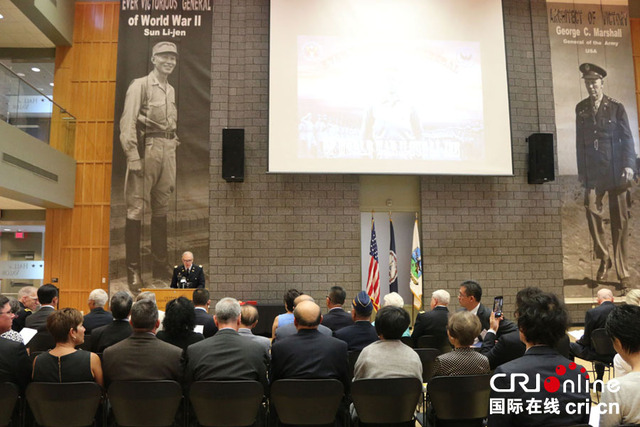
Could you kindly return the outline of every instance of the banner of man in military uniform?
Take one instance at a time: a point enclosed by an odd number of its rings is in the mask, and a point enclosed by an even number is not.
[[[640,256],[638,250],[639,239],[635,235],[634,217],[638,215],[638,203],[633,203],[636,183],[638,146],[638,122],[631,45],[630,19],[626,1],[569,3],[564,3],[547,0],[547,14],[550,38],[555,106],[559,181],[563,195],[562,214],[565,298],[592,297],[602,286],[611,289],[618,295],[626,293],[639,280]]]
[[[110,238],[110,283],[112,291],[127,289],[136,292],[143,287],[168,287],[171,281],[173,268],[184,251],[191,251],[197,264],[208,265],[208,203],[211,42],[213,6],[211,0],[121,0],[115,105]]]

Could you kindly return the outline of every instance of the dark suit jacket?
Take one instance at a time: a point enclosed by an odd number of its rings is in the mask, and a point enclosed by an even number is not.
[[[31,363],[24,344],[7,339],[0,338],[0,382],[10,382],[16,384],[23,392],[31,377]]]
[[[113,320],[110,324],[94,329],[91,336],[90,348],[92,352],[99,353],[103,353],[106,348],[127,338],[132,334],[133,330],[128,320],[124,319],[125,320]]]
[[[370,322],[365,320],[366,321],[358,321],[354,324],[343,328],[335,332],[335,337],[347,343],[348,347],[348,351],[361,351],[363,348],[379,339],[374,326]]]
[[[477,315],[481,323],[483,330],[490,330],[490,318],[492,311],[480,303],[478,308]],[[509,333],[518,330],[517,325],[514,323],[506,319],[500,321],[499,327],[497,333],[498,338],[503,334]]]
[[[105,349],[103,355],[103,368],[105,379],[105,385],[113,381],[142,380],[173,380],[181,383],[183,377],[182,360],[182,350],[175,346],[159,340],[154,334],[146,332],[134,332],[131,336]]]
[[[432,335],[438,338],[444,343],[448,342],[447,331],[447,324],[449,317],[449,312],[447,307],[441,306],[436,306],[433,310],[423,313],[419,313],[416,319],[412,335],[414,346],[417,346],[418,338],[424,335]]]
[[[503,414],[494,414],[489,416],[489,426],[563,426],[587,423],[589,416],[583,409],[582,414],[571,415],[567,413],[566,408],[567,402],[582,403],[589,400],[589,391],[585,390],[586,377],[586,373],[580,373],[581,365],[572,372],[568,367],[571,361],[561,356],[552,348],[545,346],[537,346],[531,348],[521,357],[497,367],[494,374],[494,380],[495,389],[502,390],[509,388],[511,381],[511,375],[516,373],[528,375],[529,381],[524,385],[529,388],[535,387],[536,374],[540,374],[540,386],[538,392],[524,392],[519,382],[524,380],[517,378],[518,383],[513,392],[491,390],[491,399],[505,399],[505,409],[507,399],[521,399],[524,408],[526,408],[526,400],[534,398],[542,402],[546,399],[558,399],[560,414],[543,413],[539,414],[531,414],[525,409],[520,414],[507,413]],[[542,383],[549,377],[554,377],[560,379],[560,389],[556,392],[547,392]],[[572,381],[575,391],[571,392],[571,386],[567,387],[567,393],[562,392],[564,381]],[[560,365],[565,366],[567,374],[561,376],[556,373],[556,367]],[[581,392],[577,392],[578,388],[576,382],[579,374],[581,384]],[[495,375],[505,373],[506,377],[495,377]],[[540,409],[544,408],[541,403]]]
[[[268,385],[267,380],[267,370],[269,359],[266,349],[261,345],[242,336],[233,329],[226,328],[219,331],[213,336],[188,347],[186,353],[185,383],[189,384],[196,381],[219,380],[254,380],[262,383],[266,394]]]
[[[25,327],[31,328],[40,331],[46,331],[46,323],[47,317],[55,311],[53,307],[45,306],[47,307],[42,307],[37,311],[26,318]]]
[[[348,372],[347,344],[339,339],[321,334],[317,329],[300,329],[298,333],[281,341],[276,342],[272,345],[271,356],[271,374],[270,378],[272,383],[280,379],[324,379],[331,378],[340,380],[344,384],[345,393],[348,392],[350,383]]]
[[[25,325],[26,318],[33,313],[31,310],[26,308],[21,302],[19,302],[21,309],[16,313],[16,317],[13,320],[12,325],[12,329],[18,332],[20,332]]]
[[[518,330],[501,335],[496,342],[496,336],[493,332],[489,332],[486,334],[481,346],[480,353],[484,355],[489,359],[490,367],[493,370],[500,365],[523,356],[526,348],[525,344],[520,340],[520,336]]]
[[[187,283],[186,288],[205,288],[205,278],[203,269],[201,265],[192,265],[191,270],[187,275],[184,265],[179,265],[174,268],[171,284],[171,288],[176,288],[180,287],[180,281],[182,277],[186,278]]]
[[[585,322],[584,335],[576,342],[582,346],[591,348],[591,333],[596,329],[605,327],[606,321],[609,314],[615,307],[614,303],[609,301],[604,301],[603,303],[596,307],[587,311],[585,315]]]
[[[195,307],[195,325],[204,325],[203,333],[204,337],[208,338],[214,335],[218,330],[216,326],[212,316],[205,310]]]
[[[323,316],[322,324],[330,329],[334,332],[338,330],[347,326],[353,325],[354,323],[350,314],[346,312],[341,308],[336,308],[329,310],[329,312]]]
[[[83,325],[85,328],[85,334],[91,334],[93,330],[99,327],[104,326],[109,324],[113,321],[113,317],[111,312],[105,311],[103,307],[99,307],[92,309],[89,313],[85,315],[83,321]]]

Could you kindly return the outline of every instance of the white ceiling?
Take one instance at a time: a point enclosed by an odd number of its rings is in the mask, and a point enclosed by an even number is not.
[[[0,14],[4,16],[0,21],[0,47],[7,48],[51,48],[55,47],[54,43],[50,40],[13,4],[11,0],[0,0]]]

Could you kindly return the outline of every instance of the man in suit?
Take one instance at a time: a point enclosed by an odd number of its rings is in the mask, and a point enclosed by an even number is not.
[[[154,302],[148,299],[144,299],[135,303],[131,309],[131,317],[130,321],[133,329],[133,335],[105,349],[103,355],[103,368],[105,379],[105,385],[113,381],[150,380],[172,380],[180,382],[183,377],[182,360],[182,352],[180,348],[159,340],[155,334],[159,324],[157,307]]]
[[[18,332],[20,332],[25,325],[26,318],[38,309],[38,305],[37,288],[31,286],[27,286],[20,289],[17,296],[20,306],[20,308],[13,321],[12,329]]]
[[[219,380],[253,380],[262,383],[266,392],[268,383],[267,378],[268,354],[263,346],[240,335],[238,331],[241,321],[241,309],[237,300],[228,297],[220,300],[216,305],[216,313],[214,317],[218,330],[214,336],[189,346],[186,351],[186,366],[185,371],[186,385],[196,381]]]
[[[242,336],[247,337],[257,343],[264,347],[265,351],[269,353],[271,344],[271,340],[266,337],[253,334],[252,329],[257,325],[259,318],[259,314],[257,308],[252,305],[246,304],[241,307],[241,324],[238,333]]]
[[[291,336],[297,334],[298,330],[294,322],[280,327],[276,328],[276,332],[273,338],[273,342],[280,341],[283,339]],[[295,298],[293,304],[294,309],[300,303],[304,301],[309,301],[316,302],[310,295],[302,294]],[[328,336],[332,336],[333,332],[327,327],[321,324],[318,327],[318,331],[322,334]]]
[[[294,324],[299,332],[286,339],[272,343],[271,381],[274,382],[280,379],[316,379],[331,378],[340,380],[343,384],[345,392],[348,392],[350,383],[348,372],[347,344],[339,339],[321,334],[318,330],[318,326],[321,322],[322,318],[320,307],[312,301],[302,301],[294,308]]]
[[[39,310],[28,317],[25,322],[25,326],[29,328],[38,330],[40,332],[47,332],[46,327],[46,321],[49,315],[55,311],[58,303],[58,288],[51,284],[46,284],[37,289],[37,293],[38,299],[41,305]]]
[[[213,316],[208,312],[211,301],[210,300],[210,295],[208,290],[204,288],[198,288],[193,291],[192,300],[195,307],[195,325],[203,325],[203,334],[205,338],[213,336],[218,330],[213,319]]]
[[[205,278],[202,265],[193,265],[194,258],[193,253],[187,251],[182,254],[182,261],[183,265],[179,266],[178,265],[174,266],[173,274],[171,284],[171,288],[205,288]]]
[[[576,116],[576,149],[578,178],[584,189],[584,204],[586,217],[595,255],[601,261],[596,276],[597,281],[606,280],[608,270],[614,266],[624,293],[629,286],[630,272],[627,257],[630,249],[628,243],[631,196],[629,191],[636,171],[636,156],[633,139],[627,115],[623,104],[603,93],[603,81],[607,74],[604,69],[594,64],[582,63],[579,68],[589,96],[578,103],[575,110]],[[613,263],[608,247],[603,219],[605,194],[607,195],[613,253]]]
[[[127,338],[132,334],[132,328],[128,319],[132,306],[133,300],[130,294],[125,291],[119,291],[112,296],[110,306],[112,311],[113,319],[110,324],[94,329],[91,335],[90,347],[92,352],[99,353],[103,353],[106,348]]]
[[[587,311],[585,315],[585,326],[583,336],[575,342],[570,344],[571,355],[586,360],[594,360],[597,356],[595,351],[591,346],[591,333],[596,329],[605,327],[607,317],[611,311],[615,308],[613,295],[611,290],[603,288],[597,292],[597,300],[598,306]],[[596,368],[597,379],[602,379],[604,371],[604,366],[600,363],[596,362],[595,368]]]
[[[104,306],[108,300],[108,294],[102,289],[95,289],[91,291],[88,300],[88,305],[90,309],[90,312],[84,316],[83,323],[86,334],[91,334],[94,329],[111,323],[113,319],[112,313],[104,310]]]
[[[371,324],[370,320],[373,309],[373,304],[368,294],[364,291],[360,291],[353,300],[351,315],[355,324],[342,328],[334,333],[335,337],[347,343],[348,351],[360,351],[365,347],[379,339],[375,327]]]
[[[483,331],[489,330],[490,326],[489,320],[491,315],[491,310],[480,303],[482,295],[482,288],[478,283],[472,280],[467,280],[460,285],[458,299],[460,304],[464,309],[477,315],[481,323]],[[504,319],[500,324],[496,336],[499,337],[503,334],[515,331],[517,331],[516,325],[512,322]]]
[[[585,368],[573,365],[570,361],[557,353],[553,348],[565,334],[569,323],[566,308],[554,294],[543,292],[536,288],[526,288],[518,292],[516,314],[519,330],[526,349],[524,356],[501,365],[496,368],[492,381],[491,396],[492,402],[504,402],[502,409],[493,404],[491,405],[488,425],[492,426],[575,425],[588,423],[589,415],[586,409],[580,410],[581,405],[589,405],[589,383]],[[541,410],[549,404],[543,402],[555,402],[556,411]],[[513,406],[507,404],[510,400],[522,403],[521,410],[515,410]],[[532,400],[540,403],[535,406],[528,406]],[[556,391],[554,384],[560,386]]]
[[[7,339],[0,339],[0,382],[10,382],[16,384],[23,392],[31,377],[31,364],[24,344]],[[10,331],[14,315],[11,311],[9,300],[6,296],[0,294],[0,334]]]
[[[503,316],[496,318],[495,313],[491,313],[490,318],[490,328],[487,332],[482,342],[480,353],[489,359],[490,368],[494,370],[499,366],[505,363],[523,356],[526,348],[524,343],[520,340],[520,334],[518,330],[502,334],[499,339],[496,339],[497,332],[500,323],[503,319]]]
[[[330,290],[329,294],[326,298],[327,309],[330,311],[324,316],[321,324],[329,328],[334,332],[347,326],[353,325],[354,321],[352,319],[351,315],[344,311],[342,307],[346,299],[346,292],[341,286],[333,286]]]
[[[414,343],[414,347],[417,347],[418,340],[421,336],[428,335],[434,336],[435,341],[440,344],[438,348],[448,343],[447,332],[447,324],[449,317],[448,305],[450,301],[450,294],[445,290],[440,289],[433,292],[430,303],[431,311],[423,313],[419,313],[415,322],[412,334],[412,338]]]

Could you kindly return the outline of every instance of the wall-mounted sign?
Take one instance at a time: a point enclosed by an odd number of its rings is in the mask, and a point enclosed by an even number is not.
[[[44,261],[40,260],[41,261],[0,261],[0,278],[6,279],[40,280],[44,278]]]

